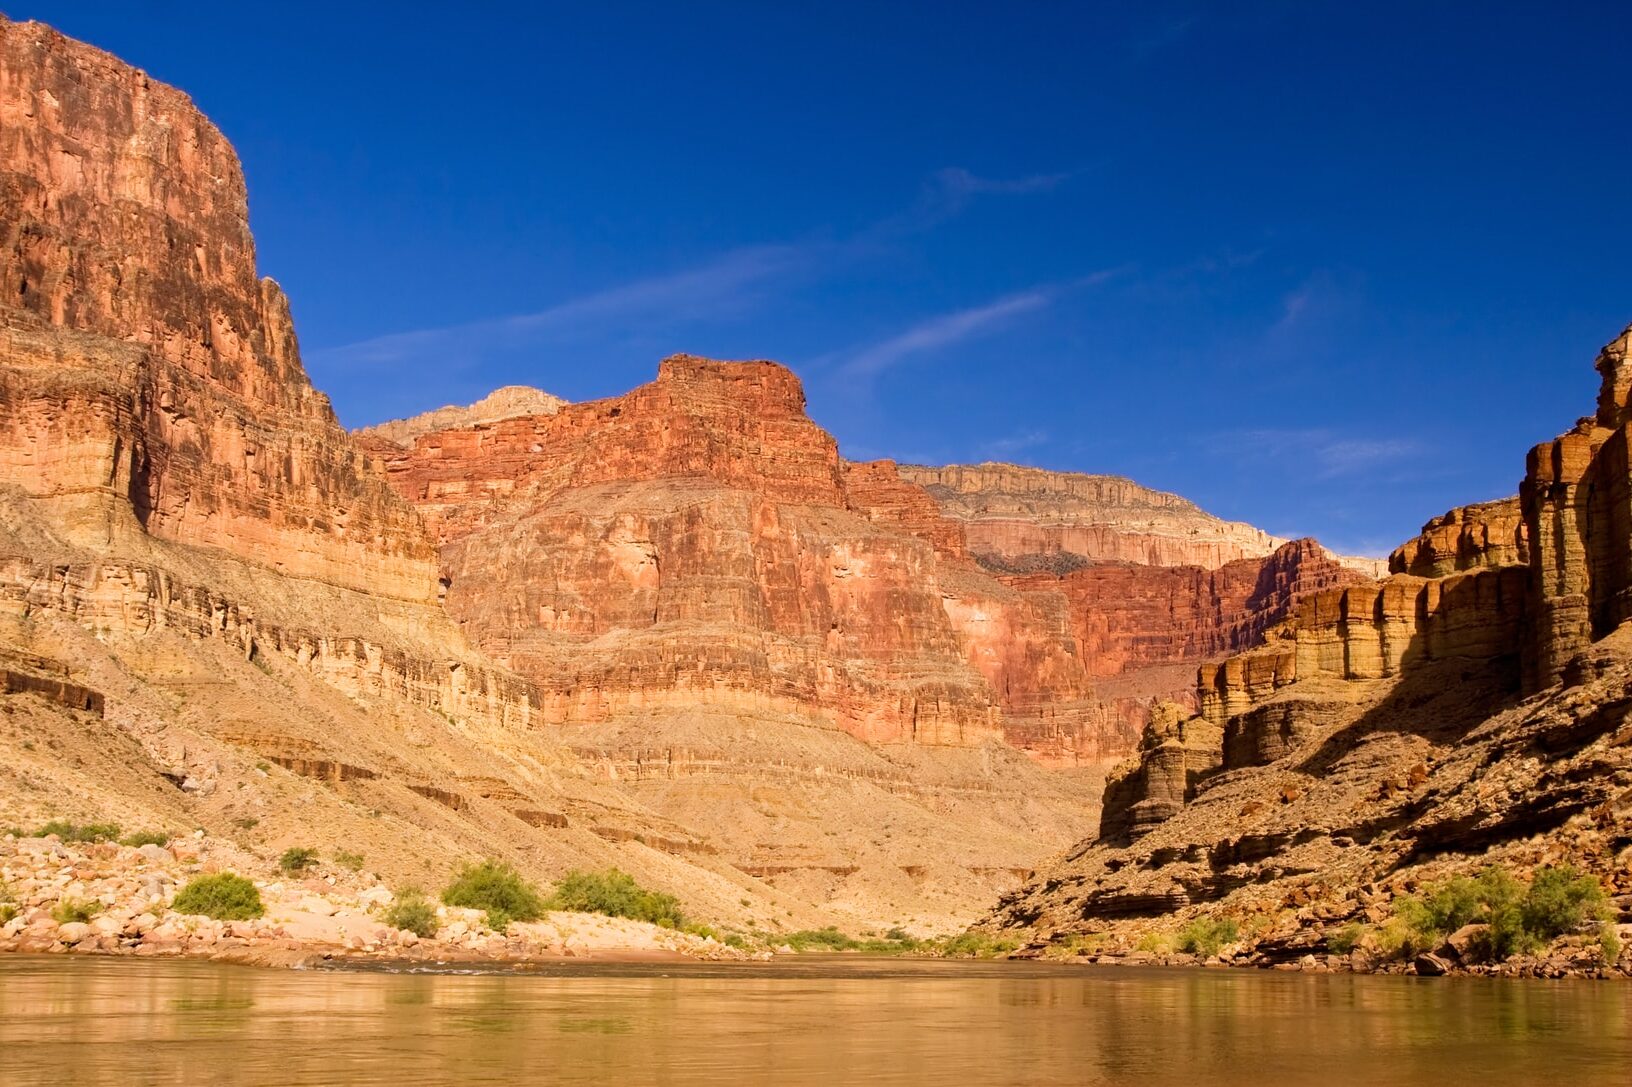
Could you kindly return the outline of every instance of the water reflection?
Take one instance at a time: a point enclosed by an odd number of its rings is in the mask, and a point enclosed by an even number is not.
[[[0,1084],[361,1084],[368,1083],[957,1084],[961,1085],[1318,1084],[1434,1085],[1625,1084],[1632,1045],[1628,988],[1615,983],[1379,978],[1231,972],[1053,968],[1028,965],[804,960],[760,966],[566,967],[534,975],[295,973],[182,962],[0,957]]]

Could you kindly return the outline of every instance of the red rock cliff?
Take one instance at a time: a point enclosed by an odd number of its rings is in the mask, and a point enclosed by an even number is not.
[[[5,479],[48,507],[69,535],[94,546],[133,531],[220,548],[290,574],[409,599],[435,599],[434,553],[411,511],[364,471],[357,452],[302,368],[286,299],[271,279],[257,279],[243,177],[234,151],[185,95],[97,50],[37,24],[0,20],[0,459]]]

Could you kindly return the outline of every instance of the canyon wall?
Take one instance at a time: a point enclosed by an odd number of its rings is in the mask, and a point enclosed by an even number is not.
[[[1394,573],[1382,582],[1326,587],[1302,597],[1260,646],[1198,669],[1195,715],[1168,708],[1151,715],[1140,750],[1107,777],[1100,831],[1001,903],[989,923],[1029,929],[1045,944],[1089,931],[1130,940],[1203,913],[1260,920],[1252,940],[1271,961],[1325,950],[1340,925],[1362,928],[1388,917],[1380,905],[1433,879],[1494,863],[1521,872],[1566,861],[1614,885],[1632,820],[1625,788],[1632,762],[1632,468],[1627,451],[1632,412],[1632,328],[1598,354],[1598,412],[1530,452],[1517,498],[1462,507],[1434,520],[1390,558]]]
[[[1211,570],[1238,559],[1266,557],[1285,542],[1250,525],[1213,518],[1187,499],[1143,487],[1121,477],[1058,472],[1013,465],[988,463],[979,465],[924,466],[902,465],[900,477],[923,487],[938,503],[945,518],[962,524],[970,550],[989,568],[1003,572],[1023,572],[1037,568],[1061,570],[1093,562],[1124,562],[1153,566],[1191,565]]]
[[[257,278],[242,174],[231,146],[184,95],[102,53],[39,25],[0,21],[0,371],[0,471],[79,541],[98,546],[139,533],[215,547],[284,572],[407,599],[436,599],[435,555],[410,510],[362,468],[356,451],[302,368],[286,299],[273,281]]]

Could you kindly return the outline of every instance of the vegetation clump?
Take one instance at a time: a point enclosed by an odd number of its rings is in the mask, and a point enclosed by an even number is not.
[[[487,926],[497,932],[505,932],[512,921],[536,921],[546,909],[545,901],[536,888],[517,873],[511,865],[491,860],[467,866],[442,893],[442,900],[447,905],[485,911]]]
[[[950,957],[968,957],[987,958],[1009,953],[1020,947],[1020,940],[1006,936],[995,936],[987,933],[970,931],[953,936],[943,942],[938,950],[943,954]]]
[[[595,913],[644,921],[668,928],[683,928],[684,918],[678,900],[674,895],[642,888],[629,874],[614,868],[599,872],[570,871],[558,881],[547,903],[548,909]]]
[[[170,907],[177,913],[199,915],[218,920],[247,920],[261,917],[265,913],[259,891],[251,881],[232,872],[223,872],[195,877],[176,896]]]
[[[172,836],[169,832],[153,830],[135,832],[120,839],[120,844],[129,847],[139,847],[148,845],[163,846],[167,845]]]
[[[415,886],[398,891],[392,904],[382,911],[381,922],[396,929],[409,931],[421,938],[432,938],[438,930],[439,924],[435,907],[427,898],[424,892]]]
[[[334,854],[335,862],[350,871],[359,871],[365,863],[365,858],[359,853],[346,850],[337,850]]]
[[[1421,894],[1396,900],[1393,923],[1385,928],[1381,941],[1384,952],[1414,954],[1435,950],[1451,934],[1470,924],[1488,925],[1476,949],[1485,957],[1500,960],[1516,954],[1534,953],[1558,936],[1574,932],[1595,921],[1600,923],[1600,939],[1607,957],[1620,950],[1613,929],[1606,924],[1609,902],[1597,880],[1569,865],[1540,867],[1527,887],[1506,870],[1492,864],[1473,878],[1458,877],[1430,886]]]
[[[63,842],[84,844],[97,843],[118,839],[121,829],[116,825],[109,823],[94,823],[80,824],[59,820],[51,820],[34,832],[36,837],[55,835]]]
[[[51,916],[59,925],[73,923],[86,923],[93,919],[102,907],[97,902],[68,897],[64,897],[58,901],[52,912]]]
[[[1239,927],[1235,919],[1199,917],[1186,924],[1177,934],[1177,947],[1183,952],[1209,958],[1218,954],[1224,946],[1235,942],[1239,935]]]
[[[278,863],[279,869],[287,874],[297,874],[316,866],[318,862],[318,856],[314,849],[307,847],[293,847],[286,850],[281,856]]]

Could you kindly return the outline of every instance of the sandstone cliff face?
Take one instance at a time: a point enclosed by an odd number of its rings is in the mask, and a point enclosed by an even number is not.
[[[1627,603],[1632,544],[1627,458],[1630,329],[1599,354],[1600,409],[1571,432],[1531,451],[1519,499],[1466,507],[1434,521],[1392,557],[1397,572],[1382,583],[1327,588],[1306,596],[1261,647],[1199,669],[1199,715],[1182,722],[1153,719],[1143,751],[1108,780],[1099,839],[1083,842],[1057,867],[1003,902],[992,924],[1041,928],[1046,939],[1086,929],[1133,930],[1204,909],[1237,917],[1296,908],[1299,931],[1272,935],[1297,955],[1324,947],[1321,923],[1380,919],[1379,905],[1429,872],[1462,871],[1493,861],[1523,868],[1567,859],[1609,879],[1632,822],[1625,795],[1632,708],[1624,689],[1632,672]],[[1185,745],[1185,730],[1222,741]]]
[[[1086,828],[1092,784],[1048,773],[1007,746],[969,746],[1001,733],[999,699],[965,657],[934,581],[935,545],[849,508],[833,443],[804,418],[797,383],[780,368],[673,359],[641,399],[564,408],[540,394],[507,392],[470,413],[445,414],[353,441],[305,378],[282,292],[256,276],[242,178],[230,147],[182,94],[48,28],[0,20],[0,651],[0,808],[24,825],[58,817],[146,826],[202,826],[268,858],[292,844],[366,853],[369,870],[433,886],[474,856],[502,856],[541,881],[572,867],[621,866],[717,922],[761,927],[897,923],[942,930]],[[462,577],[449,602],[500,661],[474,650],[441,607],[437,537],[375,469],[406,453],[395,443],[451,421],[465,429],[421,435],[418,502],[452,549],[486,534],[503,577],[539,577],[523,586]],[[858,736],[921,741],[875,749],[808,713],[810,698],[828,698]],[[699,633],[669,644],[676,626]]]
[[[791,372],[768,362],[725,363],[677,355],[663,361],[656,381],[619,398],[565,407],[558,413],[420,435],[409,450],[380,452],[380,468],[440,533],[451,588],[447,607],[480,645],[542,683],[549,720],[600,721],[637,710],[710,706],[729,712],[811,713],[868,742],[970,745],[1004,737],[1004,699],[991,682],[1006,666],[967,646],[956,623],[983,600],[982,621],[1001,611],[1006,631],[1032,629],[1032,610],[970,566],[954,589],[940,580],[963,553],[957,526],[942,522],[922,491],[900,481],[889,464],[851,465],[840,462],[834,441],[804,416],[802,388]],[[1061,628],[1032,639],[1064,657],[1049,688],[1085,698],[1087,678],[1068,644],[1053,645]]]
[[[1217,519],[1180,496],[1155,491],[1120,477],[1055,472],[1013,465],[992,463],[969,466],[900,466],[901,478],[921,486],[939,503],[944,516],[962,525],[971,551],[990,569],[1016,573],[1037,567],[1056,569],[1091,562],[1124,562],[1154,566],[1197,566],[1211,570],[1238,559],[1266,557],[1285,542],[1249,525]]]
[[[355,436],[363,440],[381,440],[400,445],[408,445],[419,435],[439,430],[470,427],[520,416],[554,414],[568,402],[538,389],[525,386],[506,386],[467,406],[449,405],[405,419],[390,421],[356,431]]]
[[[1521,564],[1527,561],[1529,550],[1528,534],[1519,497],[1459,507],[1426,523],[1418,536],[1395,550],[1388,559],[1388,572],[1434,578],[1474,569]]]
[[[257,279],[243,177],[231,147],[185,96],[100,52],[39,25],[0,21],[0,469],[79,541],[104,545],[135,532],[224,549],[285,572],[408,599],[435,599],[434,554],[407,508],[368,474],[324,398],[305,379],[285,298],[273,281]]]

